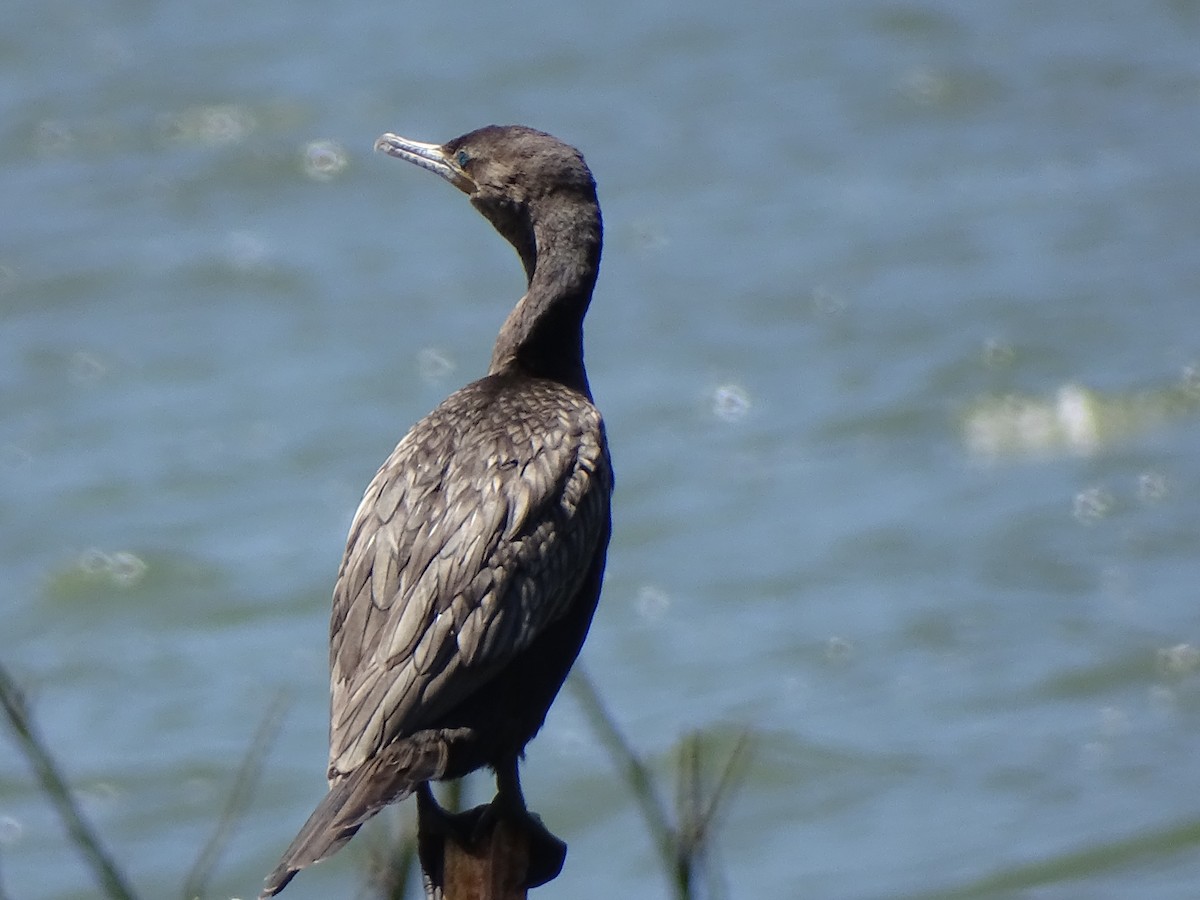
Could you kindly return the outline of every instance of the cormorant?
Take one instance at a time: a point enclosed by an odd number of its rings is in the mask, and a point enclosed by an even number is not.
[[[453,394],[411,428],[372,480],[353,519],[334,591],[330,631],[331,707],[329,789],[266,882],[261,898],[277,895],[298,871],[333,854],[375,813],[434,780],[456,778],[487,765],[496,772],[499,797],[523,810],[517,764],[527,742],[537,733],[583,643],[598,601],[611,525],[612,472],[602,416],[593,404],[583,361],[582,328],[601,257],[602,223],[593,178],[579,151],[549,135],[523,126],[487,126],[437,146],[384,133],[374,148],[433,171],[466,193],[470,201],[515,248],[525,268],[529,287],[499,329],[487,375]]]

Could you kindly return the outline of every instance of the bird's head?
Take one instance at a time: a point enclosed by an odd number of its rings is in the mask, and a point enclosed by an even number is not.
[[[433,171],[467,194],[473,205],[515,246],[528,268],[535,255],[535,231],[538,220],[573,209],[594,208],[597,224],[599,215],[594,180],[579,151],[549,134],[523,126],[490,126],[481,128],[439,145],[417,141],[386,133],[375,142],[375,149]]]

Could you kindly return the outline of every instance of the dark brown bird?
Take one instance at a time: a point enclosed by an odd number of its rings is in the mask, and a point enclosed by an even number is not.
[[[593,403],[583,361],[582,323],[590,301],[601,257],[602,225],[593,177],[578,151],[547,134],[520,126],[488,126],[437,146],[383,134],[375,148],[435,172],[466,193],[471,202],[518,251],[529,286],[500,329],[487,375],[453,394],[410,430],[373,478],[354,517],[334,592],[330,633],[331,691],[329,790],[266,881],[261,897],[275,896],[298,871],[333,854],[375,813],[430,780],[456,778],[487,765],[496,772],[501,796],[522,805],[516,762],[541,725],[583,643],[598,600],[610,533],[611,467],[602,417]]]

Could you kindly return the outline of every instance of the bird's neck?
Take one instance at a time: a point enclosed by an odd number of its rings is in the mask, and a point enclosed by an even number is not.
[[[513,240],[527,272],[528,284],[526,293],[506,319],[495,343],[489,374],[513,372],[555,380],[590,397],[584,364],[582,325],[595,284],[602,248],[602,226],[597,206],[581,204],[575,208],[559,206],[545,216],[534,215],[524,240]]]

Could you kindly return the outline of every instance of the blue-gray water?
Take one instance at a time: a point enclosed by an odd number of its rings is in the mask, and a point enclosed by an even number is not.
[[[665,776],[685,731],[756,732],[755,756],[719,832],[718,861],[732,897],[975,897],[1196,897],[1200,865],[1200,7],[1195,2],[847,3],[720,2],[364,4],[16,0],[0,37],[0,659],[18,675],[88,814],[145,897],[178,897],[185,873],[214,825],[253,731],[281,688],[291,705],[250,808],[218,868],[209,897],[251,896],[324,789],[327,601],[351,513],[368,478],[411,422],[485,367],[495,329],[523,287],[516,257],[448,184],[370,150],[383,130],[439,141],[489,122],[525,121],[581,146],[598,177],[607,223],[606,256],[586,335],[592,385],[608,420],[619,481],[605,596],[583,659],[619,722]],[[571,845],[566,871],[539,898],[668,897],[643,823],[568,693],[529,752],[529,801]],[[78,898],[97,893],[5,730],[0,743],[0,885],[12,898]],[[357,895],[368,835],[288,888],[292,899]]]

